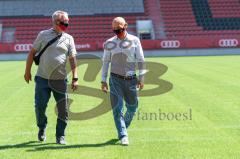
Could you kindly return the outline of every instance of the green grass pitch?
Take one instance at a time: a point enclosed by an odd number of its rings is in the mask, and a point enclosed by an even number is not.
[[[158,112],[160,108],[162,112],[183,113],[191,110],[191,120],[160,120],[150,119],[146,120],[135,118],[129,130],[130,145],[127,147],[120,146],[118,142],[113,142],[116,137],[116,132],[111,111],[96,118],[88,120],[75,121],[69,120],[66,134],[67,146],[55,145],[55,132],[56,116],[54,112],[55,101],[51,97],[47,111],[48,119],[47,138],[46,142],[42,143],[37,142],[37,128],[35,123],[34,106],[34,81],[27,85],[23,79],[23,75],[25,67],[25,62],[0,62],[0,128],[0,159],[13,159],[17,158],[28,159],[41,159],[45,158],[58,159],[88,158],[111,159],[133,159],[137,158],[142,159],[153,159],[157,158],[168,159],[196,159],[205,158],[212,159],[223,158],[221,159],[239,158],[240,154],[240,97],[240,76],[239,72],[240,68],[240,56],[210,56],[206,57],[193,57],[149,58],[145,59],[148,61],[158,62],[167,66],[168,70],[160,78],[173,83],[173,89],[167,93],[156,96],[148,97],[140,97],[140,101],[139,108],[142,113],[151,113]],[[80,112],[88,110],[101,103],[101,99],[82,95],[71,94],[70,97],[75,101],[71,106],[71,112]],[[99,74],[95,82],[79,81],[80,85],[95,88],[99,88],[100,78]],[[79,67],[79,76],[81,80],[86,69],[86,64]],[[156,87],[153,85],[145,85],[145,90]],[[35,65],[32,74],[36,71]]]

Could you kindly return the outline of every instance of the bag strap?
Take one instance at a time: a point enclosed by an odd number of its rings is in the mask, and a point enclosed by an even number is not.
[[[47,48],[59,39],[62,35],[62,33],[58,35],[47,43],[45,47],[41,50],[38,56],[41,57],[41,56]]]

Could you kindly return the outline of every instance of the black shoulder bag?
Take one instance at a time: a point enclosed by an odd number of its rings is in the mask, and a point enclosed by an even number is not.
[[[62,35],[63,34],[58,34],[60,35],[57,35],[54,39],[50,40],[42,50],[38,53],[36,53],[36,54],[33,59],[33,60],[35,64],[35,65],[39,65],[40,61],[40,58],[41,56],[47,48],[59,39]]]

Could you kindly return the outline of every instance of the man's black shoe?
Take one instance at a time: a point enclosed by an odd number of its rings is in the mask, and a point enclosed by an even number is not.
[[[45,129],[40,129],[38,133],[38,140],[41,141],[45,141],[46,139],[46,133]]]

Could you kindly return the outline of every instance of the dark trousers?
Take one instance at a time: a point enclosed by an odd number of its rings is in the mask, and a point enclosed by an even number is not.
[[[57,104],[58,115],[57,119],[56,130],[56,137],[63,136],[65,136],[65,129],[67,125],[68,115],[68,108],[67,87],[67,81],[65,80],[50,80],[37,76],[35,76],[35,81],[36,85],[35,90],[35,111],[36,115],[37,125],[40,129],[45,129],[47,125],[47,121],[46,110],[48,102],[51,96],[51,92],[52,92],[54,97]]]

